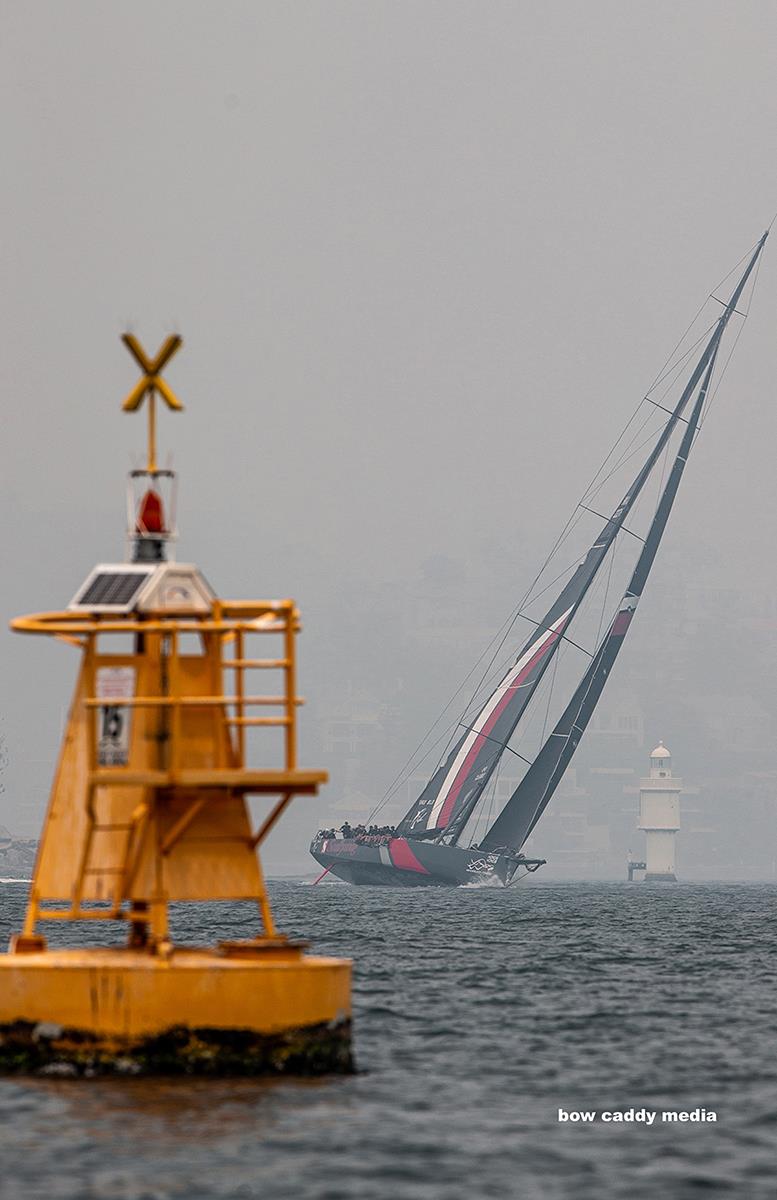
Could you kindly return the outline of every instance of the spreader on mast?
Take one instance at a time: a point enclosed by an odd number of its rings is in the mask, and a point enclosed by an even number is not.
[[[628,631],[659,547],[698,428],[715,364],[714,354],[708,368],[637,563],[616,614],[569,704],[506,805],[480,842],[481,849],[492,850],[503,845],[519,851],[550,801],[587,727]]]
[[[761,252],[767,235],[762,236],[675,406],[643,466],[578,567],[520,651],[516,661],[466,727],[410,811],[399,824],[400,831],[418,836],[444,837],[455,844],[478,803],[521,718],[560,646],[608,553],[644,487],[716,353],[725,329]]]
[[[656,553],[695,434],[723,335],[758,261],[769,232],[755,246],[729,300],[718,317],[687,382],[638,474],[559,594],[496,687],[469,717],[462,718],[453,744],[422,792],[395,829],[398,836],[376,847],[329,840],[323,853],[319,842],[310,848],[320,863],[352,882],[418,883],[422,882],[463,883],[474,874],[511,881],[520,865],[530,869],[541,860],[526,860],[520,849],[547,804],[581,736],[622,642]],[[592,655],[583,679],[556,728],[540,750],[506,808],[489,829],[481,844],[465,850],[456,845],[485,793],[485,789],[549,667],[564,641],[571,641],[570,628],[605,561],[674,433],[685,424],[681,445],[622,605],[605,637]],[[696,396],[690,416],[684,415]]]

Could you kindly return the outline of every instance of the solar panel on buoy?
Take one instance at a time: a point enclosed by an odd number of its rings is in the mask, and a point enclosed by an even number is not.
[[[126,612],[130,610],[139,593],[154,571],[147,569],[138,569],[130,565],[117,565],[115,566],[99,566],[92,571],[69,606],[70,609],[83,609],[93,612],[98,611]]]

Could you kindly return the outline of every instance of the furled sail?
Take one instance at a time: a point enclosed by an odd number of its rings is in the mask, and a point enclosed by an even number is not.
[[[397,831],[417,837],[439,837],[444,834],[455,842],[481,797],[500,758],[526,708],[614,542],[678,424],[689,401],[711,365],[724,332],[766,240],[764,235],[754,252],[675,407],[639,473],[556,600],[522,648],[516,660],[457,740],[399,826]]]
[[[652,566],[668,520],[699,422],[715,363],[713,355],[637,563],[616,614],[570,702],[505,807],[486,833],[480,848],[491,850],[501,847],[520,849],[549,802],[569,763],[588,724],[623,643]]]

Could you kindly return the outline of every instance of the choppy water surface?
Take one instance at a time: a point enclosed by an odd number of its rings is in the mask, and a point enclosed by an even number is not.
[[[396,891],[331,885],[315,888],[283,880],[272,885],[278,922],[285,931],[311,937],[317,949],[355,958],[356,1045],[361,1075],[315,1082],[0,1080],[0,1190],[13,1197],[79,1198],[260,1197],[278,1200],[525,1198],[774,1196],[777,1158],[777,1091],[774,927],[777,889],[767,885],[548,884],[536,881],[521,890]],[[558,1109],[695,1109],[716,1110],[715,1124],[591,1126],[559,1125]],[[248,933],[245,908],[210,905],[179,921],[179,931],[191,940]],[[0,887],[0,937],[18,926],[26,888],[11,884]]]

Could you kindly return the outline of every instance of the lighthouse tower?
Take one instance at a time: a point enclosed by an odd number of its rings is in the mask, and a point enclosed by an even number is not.
[[[679,810],[679,797],[682,790],[682,780],[672,775],[670,751],[661,743],[651,752],[649,777],[642,779],[640,785],[640,815],[639,828],[646,832],[645,881],[676,881],[675,852],[675,838],[680,827]]]

